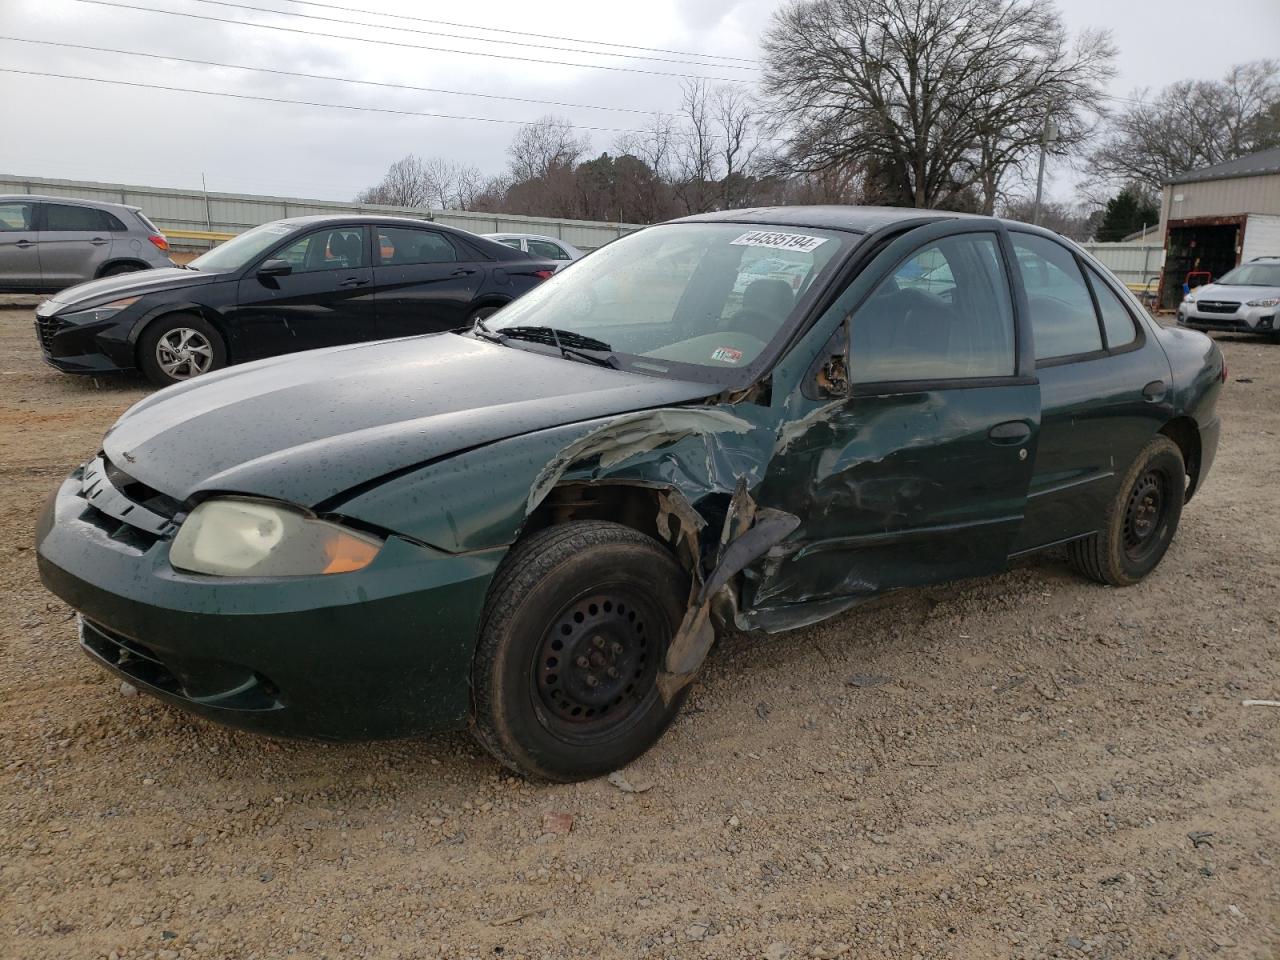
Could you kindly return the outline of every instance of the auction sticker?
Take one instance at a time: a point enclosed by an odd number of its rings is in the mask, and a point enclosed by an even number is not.
[[[718,347],[711,355],[711,360],[729,363],[739,363],[743,355],[742,351],[727,347]]]
[[[809,252],[826,242],[827,238],[791,233],[767,231],[754,231],[743,234],[731,242],[732,245],[756,246],[805,252]]]

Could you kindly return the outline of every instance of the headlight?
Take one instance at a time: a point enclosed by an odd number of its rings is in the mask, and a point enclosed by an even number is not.
[[[103,321],[111,318],[125,308],[138,301],[140,297],[136,296],[121,299],[89,309],[63,314],[63,319],[83,324]]]
[[[205,501],[195,508],[183,523],[170,549],[170,561],[175,568],[203,574],[252,577],[284,577],[342,573],[362,569],[372,562],[383,544],[382,539],[313,517],[300,510],[265,501],[239,498],[222,498]]]
[[[1271,307],[1280,304],[1280,298],[1267,298],[1248,301],[1246,305],[1253,307]]]
[[[1187,303],[1196,303],[1196,295],[1193,293],[1189,293],[1185,295],[1182,302]]]

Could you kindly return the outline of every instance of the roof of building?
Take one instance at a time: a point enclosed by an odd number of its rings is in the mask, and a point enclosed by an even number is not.
[[[1169,180],[1170,184],[1178,184],[1256,176],[1280,173],[1280,147],[1278,147],[1186,172]]]

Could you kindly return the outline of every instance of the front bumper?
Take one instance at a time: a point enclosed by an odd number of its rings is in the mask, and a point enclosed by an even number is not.
[[[1233,313],[1222,313],[1201,311],[1196,304],[1183,303],[1178,307],[1177,320],[1178,325],[1202,331],[1216,331],[1273,335],[1280,332],[1280,307],[1250,307],[1242,305]]]
[[[36,312],[35,333],[44,361],[62,372],[70,373],[99,374],[129,371],[135,369],[132,345],[128,338],[135,320],[132,316],[122,317],[118,315],[96,323],[82,324],[70,323],[52,311],[57,308],[47,300]]]
[[[168,564],[169,538],[154,539],[98,510],[82,496],[79,470],[50,498],[37,528],[38,565],[44,585],[82,614],[81,645],[98,663],[164,701],[216,721],[269,734],[347,740],[404,736],[464,726],[469,712],[469,676],[479,619],[489,582],[505,549],[453,556],[392,536],[371,566],[355,573],[273,580],[218,578],[181,573]]]

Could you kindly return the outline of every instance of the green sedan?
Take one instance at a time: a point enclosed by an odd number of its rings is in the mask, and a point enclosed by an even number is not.
[[[889,590],[999,571],[1014,556],[1060,544],[1081,574],[1116,587],[1137,583],[1158,565],[1214,457],[1220,428],[1214,405],[1227,373],[1219,349],[1201,333],[1158,326],[1106,269],[1062,237],[1019,223],[927,211],[802,206],[709,214],[653,227],[594,252],[496,314],[456,332],[342,347],[251,363],[162,390],[132,407],[51,497],[37,531],[43,582],[79,612],[80,644],[95,661],[150,694],[208,718],[265,733],[343,739],[407,736],[467,726],[501,763],[531,776],[568,781],[616,770],[655,743],[675,715],[719,631],[777,632],[816,622]]]

